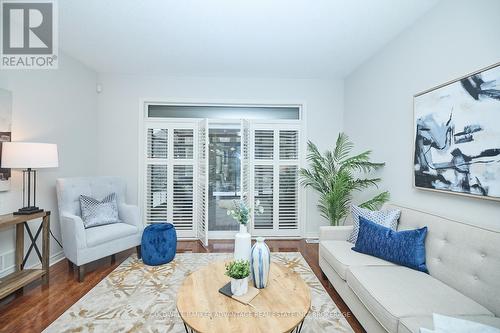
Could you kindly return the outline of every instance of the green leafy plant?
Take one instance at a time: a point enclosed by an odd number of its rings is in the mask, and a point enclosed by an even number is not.
[[[244,200],[233,200],[233,207],[227,210],[227,215],[230,216],[240,224],[247,225],[250,220],[252,213],[252,208],[248,206],[247,202]],[[257,214],[261,214],[264,212],[264,208],[260,205],[260,201],[256,200],[255,204],[256,212]]]
[[[250,274],[250,264],[248,260],[236,260],[226,264],[226,270],[225,275],[229,276],[231,278],[238,279],[242,279],[248,277]]]
[[[309,169],[300,169],[301,184],[305,187],[310,187],[320,193],[320,199],[318,205],[321,215],[329,220],[331,225],[338,226],[349,212],[352,199],[352,193],[355,191],[361,191],[371,187],[377,187],[382,178],[358,178],[358,174],[366,175],[378,169],[383,167],[386,163],[375,163],[370,161],[370,157],[371,151],[366,151],[351,157],[351,153],[354,146],[346,134],[340,133],[336,141],[336,145],[333,151],[326,151],[323,156],[315,144],[309,141],[307,149],[307,159],[310,164]],[[378,194],[369,200],[358,205],[364,208],[372,210],[378,209],[381,205],[389,199],[389,192],[386,191]]]

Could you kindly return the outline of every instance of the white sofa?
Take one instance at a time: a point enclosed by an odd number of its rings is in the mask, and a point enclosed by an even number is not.
[[[79,177],[77,178],[59,178],[56,185],[64,254],[70,262],[77,266],[80,282],[84,277],[84,265],[88,263],[107,256],[113,256],[117,253],[136,246],[137,252],[140,258],[140,248],[143,226],[137,206],[125,204],[126,185],[123,179],[115,177]],[[125,223],[118,223],[94,227],[85,229],[81,217],[80,203],[79,199],[82,194],[100,200],[107,195],[114,192],[117,196],[119,218]]]
[[[398,230],[412,229],[428,226],[428,233],[426,239],[426,262],[429,274],[396,265],[374,257],[358,253],[352,250],[353,244],[346,241],[353,226],[320,227],[319,264],[323,272],[367,332],[396,332],[400,333],[419,332],[420,327],[433,328],[432,314],[437,313],[478,322],[500,328],[500,232],[481,228],[412,209],[391,204],[386,204],[384,209],[396,208],[401,210]]]

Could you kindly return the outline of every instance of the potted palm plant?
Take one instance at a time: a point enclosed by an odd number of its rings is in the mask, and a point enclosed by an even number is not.
[[[372,178],[366,176],[374,171],[383,167],[386,163],[376,163],[370,161],[370,157],[371,151],[366,151],[356,155],[350,155],[354,146],[346,134],[340,133],[336,141],[335,148],[322,154],[314,143],[309,141],[307,149],[307,159],[310,165],[309,169],[300,169],[301,184],[305,187],[309,187],[320,193],[320,197],[318,207],[322,216],[329,220],[330,224],[334,226],[340,225],[342,221],[344,222],[351,206],[353,192],[360,191],[377,186],[381,179],[376,177]],[[370,199],[359,204],[360,207],[372,210],[378,209],[381,205],[389,199],[389,192],[385,191],[376,195]],[[357,177],[361,174],[361,178]]]
[[[250,265],[249,261],[245,260],[236,260],[226,264],[226,270],[225,274],[231,278],[231,293],[235,296],[242,296],[248,292],[248,278],[250,274]]]

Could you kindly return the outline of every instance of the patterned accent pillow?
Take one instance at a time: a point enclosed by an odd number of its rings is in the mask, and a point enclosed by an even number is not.
[[[423,272],[428,273],[426,265],[426,259],[425,240],[427,232],[427,227],[411,230],[395,231],[375,223],[360,216],[359,229],[360,231],[355,246],[351,249],[357,252],[370,255],[407,267]]]
[[[359,231],[359,217],[363,217],[373,222],[389,228],[393,230],[397,229],[398,222],[401,212],[401,211],[396,209],[392,210],[387,210],[373,211],[353,205],[352,204],[351,210],[353,221],[353,229],[350,235],[347,240],[352,243],[356,243]]]
[[[84,195],[80,195],[80,201],[82,216],[83,223],[85,228],[90,228],[92,227],[121,222],[118,215],[118,207],[116,197],[116,193],[111,193],[105,197],[100,201],[90,197]]]

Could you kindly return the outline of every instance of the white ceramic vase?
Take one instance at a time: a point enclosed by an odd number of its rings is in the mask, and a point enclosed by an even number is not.
[[[240,228],[239,232],[235,236],[234,259],[235,260],[245,260],[250,261],[251,247],[251,236],[247,230],[247,226],[243,224],[240,224]]]
[[[257,237],[256,242],[253,246],[251,252],[251,259],[250,263],[251,267],[251,275],[254,282],[254,286],[259,289],[265,288],[267,286],[271,261],[271,257],[269,248],[265,243],[263,237]]]
[[[231,293],[235,296],[240,296],[245,295],[248,291],[248,277],[246,277],[242,279],[237,279],[231,278]]]

